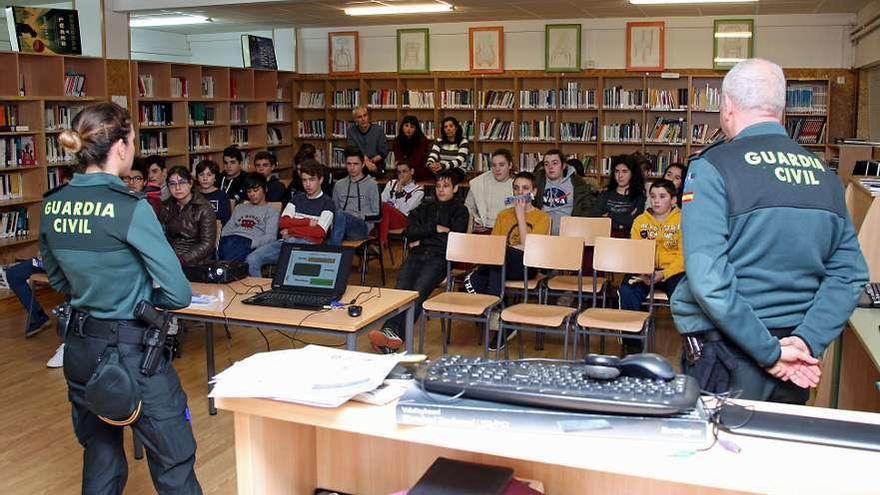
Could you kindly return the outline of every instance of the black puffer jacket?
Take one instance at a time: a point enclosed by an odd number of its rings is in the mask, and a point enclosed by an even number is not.
[[[165,230],[165,235],[175,253],[185,266],[207,262],[213,257],[216,243],[217,231],[216,216],[210,203],[199,192],[193,192],[192,199],[181,208],[175,198],[169,198],[162,203],[159,219]]]
[[[438,225],[444,226],[455,232],[466,232],[468,227],[469,215],[467,208],[457,199],[444,202],[434,201],[423,203],[410,213],[406,230],[406,236],[410,242],[418,241],[419,245],[411,249],[416,253],[425,253],[445,257],[448,233],[438,233],[436,229]]]

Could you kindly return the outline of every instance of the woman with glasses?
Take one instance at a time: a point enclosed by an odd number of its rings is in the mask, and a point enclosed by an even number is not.
[[[170,195],[163,203],[159,216],[160,223],[164,226],[166,238],[183,266],[207,262],[213,257],[217,235],[216,216],[210,203],[198,192],[193,190],[192,176],[187,168],[177,165],[169,171],[166,182]]]

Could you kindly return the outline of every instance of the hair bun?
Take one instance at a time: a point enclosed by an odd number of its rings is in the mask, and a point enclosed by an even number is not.
[[[73,153],[78,153],[82,149],[83,143],[80,134],[74,130],[67,129],[60,134],[59,139],[60,144],[67,150]]]

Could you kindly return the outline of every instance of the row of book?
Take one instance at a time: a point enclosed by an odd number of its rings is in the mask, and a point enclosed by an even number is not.
[[[269,127],[267,130],[267,145],[277,145],[286,144],[286,140],[284,138],[284,134],[282,129],[278,127]]]
[[[29,131],[29,126],[21,124],[19,117],[19,109],[18,105],[12,104],[4,104],[0,106],[0,132],[25,132]]]
[[[0,200],[4,201],[9,200],[19,199],[23,197],[23,178],[21,172],[17,173],[8,173],[0,174]]]
[[[424,135],[429,139],[435,139],[435,134],[436,128],[435,123],[432,119],[427,121],[420,121],[420,126],[422,129]]]
[[[176,98],[185,98],[189,96],[188,86],[188,82],[186,78],[177,76],[172,76],[170,82],[170,91],[171,97]]]
[[[82,106],[55,105],[44,108],[44,118],[46,130],[53,131],[67,129],[71,128],[73,118],[85,107]]]
[[[51,190],[61,185],[64,174],[62,172],[62,167],[54,167],[47,170],[47,175],[48,189]]]
[[[323,109],[325,105],[325,93],[321,91],[301,91],[299,97],[298,107],[303,108],[314,108]]]
[[[28,220],[28,213],[26,208],[20,207],[0,213],[0,238],[5,238],[26,237],[29,235]]]
[[[173,125],[173,105],[169,103],[139,103],[138,119],[141,126],[166,126]]]
[[[36,149],[34,136],[17,136],[13,137],[0,137],[0,168],[36,166]]]
[[[281,103],[269,103],[267,106],[267,118],[268,122],[276,122],[285,120],[285,105]]]
[[[691,143],[699,145],[712,144],[723,136],[720,127],[714,127],[707,124],[696,124],[692,127],[691,138]]]
[[[515,99],[513,91],[504,91],[488,90],[488,91],[479,91],[479,103],[481,108],[512,109],[514,105]]]
[[[828,96],[826,86],[820,86],[801,84],[787,86],[786,93],[786,112],[797,113],[805,113],[822,114],[827,113]]]
[[[397,104],[397,94],[396,90],[390,89],[381,89],[377,90],[369,90],[369,99],[368,104],[370,107],[389,108],[395,108]]]
[[[347,131],[350,126],[354,125],[353,121],[334,120],[333,122],[332,137],[337,138],[347,138]]]
[[[249,129],[246,127],[239,127],[237,128],[233,128],[230,133],[231,139],[231,143],[234,145],[243,146],[247,146],[249,143]]]
[[[687,122],[683,119],[665,119],[658,116],[651,130],[646,137],[648,142],[671,144],[684,144],[686,137],[686,130]]]
[[[789,136],[800,144],[822,144],[825,142],[826,122],[825,118],[805,117],[787,117],[785,124]]]
[[[402,93],[403,105],[404,108],[419,108],[434,109],[434,91],[425,91],[407,90]]]
[[[211,125],[215,123],[216,112],[215,111],[215,107],[204,103],[191,103],[189,106],[189,125]]]
[[[164,131],[152,131],[148,132],[140,132],[139,141],[141,156],[158,155],[163,155],[169,153],[168,134]]]
[[[384,136],[389,139],[396,137],[397,133],[397,120],[377,120],[372,123],[378,126],[383,129]]]
[[[213,98],[215,94],[215,80],[213,76],[203,76],[201,79],[201,91],[202,97],[207,98]]]
[[[46,137],[46,160],[48,164],[72,163],[75,159],[75,155],[62,146],[57,135],[51,135]]]
[[[521,90],[519,93],[519,102],[520,108],[527,109],[552,109],[556,108],[557,102],[557,91],[554,89],[538,89],[536,90]]]
[[[334,92],[332,106],[335,108],[353,108],[360,105],[360,89],[346,89],[344,90],[338,90]]]
[[[302,138],[317,138],[322,139],[326,137],[326,122],[322,119],[317,119],[313,120],[302,120],[297,122],[298,136]]]
[[[514,123],[511,121],[503,121],[494,117],[490,122],[480,122],[480,139],[490,141],[509,141],[513,140]]]
[[[441,108],[473,108],[474,103],[473,96],[473,92],[470,90],[465,90],[453,89],[451,90],[445,90],[440,92],[441,100]]]
[[[245,124],[249,122],[248,115],[248,110],[247,105],[243,104],[230,104],[230,122],[233,124]]]
[[[534,121],[523,121],[519,122],[519,136],[521,141],[551,141],[555,140],[555,136],[554,132],[555,122],[551,121],[548,116],[543,119]]]
[[[152,74],[139,74],[137,79],[138,81],[138,93],[139,97],[153,97],[155,93],[154,89],[154,82]]]
[[[720,88],[710,86],[708,83],[704,86],[706,87],[694,88],[693,99],[693,110],[709,112],[717,112],[720,110],[721,96],[721,92]]]
[[[594,119],[581,122],[562,122],[560,126],[560,140],[567,142],[596,142],[598,138],[598,118],[592,118]]]
[[[684,163],[685,159],[686,158],[681,150],[673,148],[674,149],[662,150],[656,153],[649,153],[644,156],[651,165],[647,170],[649,175],[655,177],[661,177],[667,167],[673,163]]]
[[[459,123],[462,127],[464,137],[470,140],[473,140],[475,136],[475,127],[474,122],[470,120],[462,121]]]
[[[86,97],[86,75],[81,73],[71,72],[66,72],[64,80],[65,96],[72,97]]]
[[[560,89],[559,98],[560,108],[569,109],[588,109],[597,107],[596,94],[596,89],[582,89],[582,84],[577,82],[570,82]]]
[[[612,86],[603,90],[603,107],[608,108],[637,109],[643,108],[647,102],[647,95],[645,90],[641,89],[628,89],[621,86]]]
[[[526,152],[520,153],[519,160],[519,166],[518,170],[533,172],[543,161],[543,153],[539,152]],[[596,156],[588,154],[567,154],[565,157],[566,161],[573,159],[577,159],[581,161],[584,166],[584,173],[597,173],[595,169]],[[482,154],[486,156],[485,162],[482,156],[478,165],[479,168],[486,170],[491,163],[488,159],[488,154]]]
[[[603,125],[603,129],[602,138],[604,142],[614,143],[617,142],[641,142],[642,136],[641,123],[631,119],[627,122],[623,123],[616,123]]]
[[[189,152],[197,152],[211,149],[213,145],[212,141],[211,130],[190,130],[189,135]]]
[[[688,88],[679,88],[675,91],[668,89],[648,89],[648,108],[657,111],[663,111],[686,110],[688,105]]]

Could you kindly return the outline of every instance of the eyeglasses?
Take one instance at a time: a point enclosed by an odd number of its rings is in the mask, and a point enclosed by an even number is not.
[[[172,188],[183,187],[190,184],[190,182],[185,180],[180,180],[182,181],[169,181],[167,184],[169,188]]]
[[[145,178],[138,176],[134,177],[124,176],[125,177],[121,177],[121,180],[126,183],[131,182],[143,182]]]

